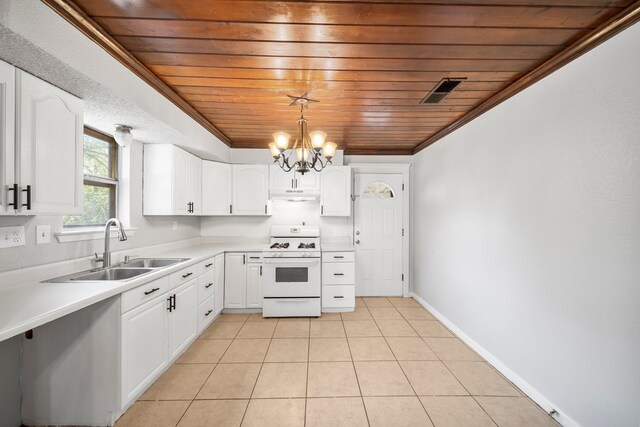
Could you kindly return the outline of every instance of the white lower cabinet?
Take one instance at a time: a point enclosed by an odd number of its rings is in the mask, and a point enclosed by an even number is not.
[[[262,279],[262,264],[254,263],[249,263],[247,266],[247,274],[246,307],[249,308],[262,308],[263,304]]]
[[[322,311],[326,312],[347,311],[353,311],[355,308],[355,265],[353,252],[331,252],[323,251],[322,256]]]
[[[225,308],[239,309],[254,308],[262,308],[263,301],[262,284],[262,257],[260,252],[250,252],[248,253],[226,253],[225,258],[225,277],[224,282]]]
[[[172,274],[123,293],[121,297],[121,362],[121,408],[125,408],[147,388],[164,370],[196,337],[198,332],[197,321],[198,317],[197,282],[195,278],[168,291]],[[135,301],[140,305],[135,307],[131,301]],[[153,298],[145,302],[144,298]]]
[[[246,253],[225,253],[225,299],[224,308],[246,308]]]
[[[145,390],[165,368],[168,362],[168,341],[169,337],[168,328],[167,304],[166,295],[161,296],[122,315],[121,322],[121,403],[123,407]]]
[[[168,311],[169,327],[169,358],[173,359],[179,355],[191,342],[197,336],[197,309],[196,280],[192,280],[176,289],[172,292],[173,302]]]
[[[225,283],[225,254],[219,254],[214,259],[214,289],[214,313],[215,313],[214,317],[221,313],[224,307]]]

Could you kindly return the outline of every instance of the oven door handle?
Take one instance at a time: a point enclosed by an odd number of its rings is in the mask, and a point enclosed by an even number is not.
[[[309,302],[309,299],[304,299],[290,298],[280,299],[268,298],[278,302]]]
[[[263,262],[266,264],[273,264],[286,265],[290,264],[303,265],[310,265],[319,264],[321,258],[263,258]]]

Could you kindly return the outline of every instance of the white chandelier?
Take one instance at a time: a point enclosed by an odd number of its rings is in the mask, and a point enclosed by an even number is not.
[[[270,150],[275,162],[286,172],[293,170],[302,174],[313,170],[319,172],[329,164],[335,153],[336,148],[336,144],[332,142],[325,142],[327,134],[321,131],[314,131],[308,134],[307,125],[307,121],[303,115],[304,109],[307,109],[310,102],[318,102],[307,97],[307,92],[303,96],[297,97],[286,95],[294,101],[290,105],[299,105],[301,113],[300,117],[297,121],[298,126],[297,135],[292,149],[286,153],[291,135],[285,132],[277,132],[273,134],[273,141],[269,145]]]

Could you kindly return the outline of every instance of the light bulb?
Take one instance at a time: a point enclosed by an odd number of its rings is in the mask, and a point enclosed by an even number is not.
[[[287,149],[291,135],[285,132],[275,132],[273,135],[275,145],[281,152]]]
[[[334,156],[337,145],[332,142],[328,142],[324,145],[323,150],[323,154],[325,158],[330,159]]]
[[[308,149],[297,148],[295,151],[296,151],[296,156],[298,161],[308,161],[310,154]]]
[[[277,147],[276,143],[272,142],[268,144],[270,145],[269,146],[272,157],[274,157],[274,159],[278,159],[280,156],[281,152],[279,148]]]
[[[309,134],[311,141],[312,148],[316,150],[316,151],[320,151],[324,145],[327,134],[325,132],[319,131],[314,131]]]

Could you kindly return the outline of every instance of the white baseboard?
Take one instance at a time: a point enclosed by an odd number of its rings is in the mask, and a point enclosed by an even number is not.
[[[555,409],[559,413],[554,417],[563,427],[581,427],[580,424],[567,415],[532,386],[518,375],[492,354],[481,346],[453,323],[419,296],[412,292],[409,294],[420,304],[437,318],[442,323],[502,374],[525,393],[529,397],[547,412]]]

